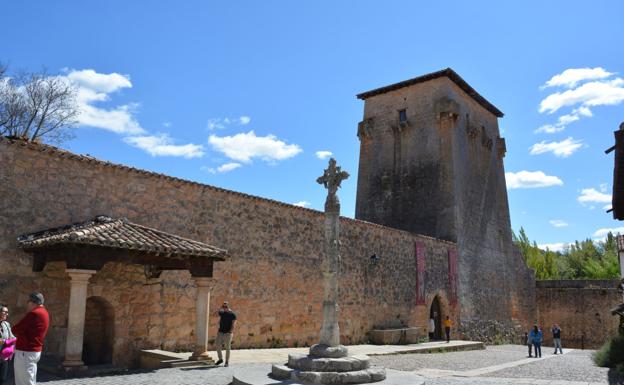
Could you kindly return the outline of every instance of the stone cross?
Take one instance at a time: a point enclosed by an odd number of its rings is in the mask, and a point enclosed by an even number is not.
[[[317,179],[318,184],[322,184],[328,189],[328,193],[325,204],[325,257],[322,264],[322,268],[324,280],[323,320],[320,335],[320,345],[325,345],[331,347],[335,347],[340,345],[340,335],[338,321],[339,310],[338,305],[338,282],[340,267],[340,262],[339,219],[340,204],[336,193],[342,181],[348,178],[349,174],[337,167],[335,159],[331,158],[329,161],[329,165],[322,176]]]

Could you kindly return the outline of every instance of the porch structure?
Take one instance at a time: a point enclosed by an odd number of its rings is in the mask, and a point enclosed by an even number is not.
[[[84,368],[83,352],[85,329],[85,317],[87,306],[87,290],[90,278],[109,262],[116,262],[143,265],[147,279],[158,278],[163,270],[188,270],[197,286],[195,334],[196,338],[195,347],[191,360],[208,360],[208,341],[209,307],[212,284],[213,262],[228,259],[227,251],[204,243],[184,238],[122,219],[116,219],[106,216],[97,216],[93,220],[50,229],[20,236],[18,242],[19,247],[33,255],[33,271],[41,272],[48,262],[64,261],[66,265],[66,272],[70,281],[70,287],[67,329],[63,366],[68,369]],[[88,355],[97,355],[97,351],[87,351]],[[111,351],[106,351],[105,355],[110,355]]]

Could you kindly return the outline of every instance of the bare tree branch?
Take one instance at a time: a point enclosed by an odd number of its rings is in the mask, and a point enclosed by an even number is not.
[[[59,143],[72,137],[71,130],[75,125],[79,111],[76,99],[76,89],[66,78],[49,75],[45,70],[40,73],[22,73],[12,77],[7,76],[6,66],[0,65],[0,135],[23,138],[27,140]]]

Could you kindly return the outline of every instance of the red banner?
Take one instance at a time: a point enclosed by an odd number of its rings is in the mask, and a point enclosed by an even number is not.
[[[448,266],[449,288],[449,301],[451,305],[456,305],[458,300],[457,287],[458,278],[457,273],[457,251],[454,249],[448,249]]]
[[[425,245],[419,242],[415,242],[415,251],[416,273],[416,305],[426,305],[425,290]]]

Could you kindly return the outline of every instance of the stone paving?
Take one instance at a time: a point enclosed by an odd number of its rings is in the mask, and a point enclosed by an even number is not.
[[[486,384],[510,385],[515,384],[570,385],[623,384],[624,379],[608,369],[595,367],[591,359],[592,350],[564,350],[565,355],[552,355],[551,348],[544,347],[542,359],[527,358],[526,347],[515,345],[489,346],[484,350],[428,354],[402,354],[375,356],[370,358],[373,365],[382,365],[390,370],[409,371],[421,376],[427,385]],[[231,382],[233,374],[268,366],[267,362],[255,363],[242,363],[235,361],[237,351],[233,351],[233,364],[227,368],[222,367],[212,368],[207,367],[191,368],[163,369],[151,371],[138,371],[120,375],[73,379],[60,379],[42,373],[39,379],[40,383],[52,385],[111,385],[115,384],[134,385],[182,384],[187,385],[226,385]],[[257,351],[268,355],[267,349]]]

